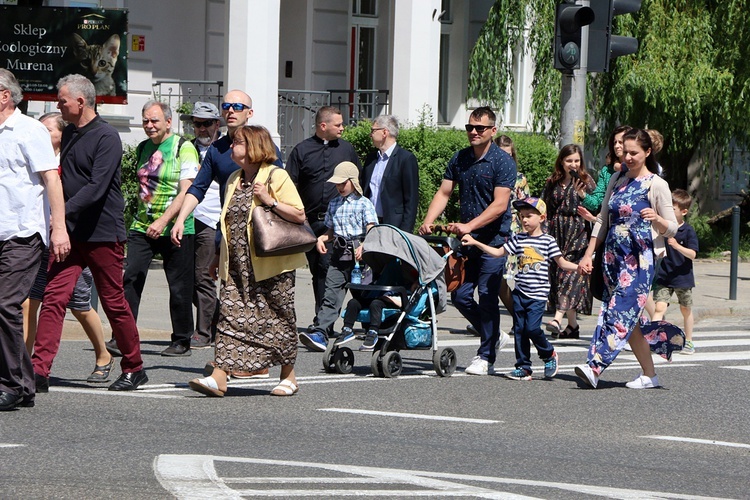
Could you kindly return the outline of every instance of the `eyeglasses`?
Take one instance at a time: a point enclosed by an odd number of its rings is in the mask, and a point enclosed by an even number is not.
[[[194,121],[192,122],[193,126],[195,129],[202,128],[206,128],[211,126],[214,122],[211,120],[207,121]]]
[[[370,134],[371,134],[378,131],[384,130],[384,128],[372,128]]]
[[[245,108],[250,109],[252,108],[242,103],[232,103],[224,102],[221,106],[223,111],[228,111],[230,108],[237,112],[243,111]]]
[[[475,129],[478,134],[482,134],[488,129],[490,129],[494,127],[494,125],[478,125],[466,124],[465,126],[465,130],[470,133]]]

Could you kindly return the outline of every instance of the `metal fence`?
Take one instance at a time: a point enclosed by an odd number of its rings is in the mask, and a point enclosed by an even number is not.
[[[340,90],[318,91],[280,89],[278,93],[279,102],[278,111],[278,124],[281,141],[280,147],[284,163],[295,145],[315,133],[314,115],[320,107],[330,105],[340,109],[346,125],[353,125],[364,119],[371,120],[382,114],[390,113],[389,90]]]
[[[319,108],[330,104],[330,93],[323,91],[314,91],[279,89],[278,94],[278,109],[277,114],[280,139],[280,148],[282,155],[282,159],[285,163],[295,145],[314,134],[315,130],[315,114]]]
[[[179,134],[186,133],[194,133],[188,124],[187,130],[183,130],[184,123],[179,119],[179,114],[192,111],[194,103],[198,101],[214,103],[220,110],[222,95],[223,81],[181,80],[168,81],[160,80],[152,84],[154,99],[165,102],[178,113],[173,119],[173,131]]]
[[[390,114],[389,90],[363,89],[344,89],[342,90],[329,90],[331,102],[331,105],[340,109],[347,125],[353,125],[364,119],[371,120],[382,114]]]

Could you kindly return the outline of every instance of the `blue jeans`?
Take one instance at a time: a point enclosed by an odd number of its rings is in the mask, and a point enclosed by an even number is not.
[[[470,256],[465,265],[465,282],[453,292],[451,298],[454,305],[458,310],[480,334],[481,343],[476,355],[494,365],[496,352],[494,347],[499,337],[500,325],[499,300],[499,291],[502,273],[505,267],[506,257],[495,258],[483,253],[479,256]],[[479,301],[474,301],[474,289],[478,290]]]
[[[555,349],[546,338],[541,327],[542,320],[547,301],[530,298],[514,289],[512,293],[513,303],[514,335],[516,362],[516,368],[522,368],[531,374],[530,344],[533,343],[541,359],[547,359],[553,355]]]

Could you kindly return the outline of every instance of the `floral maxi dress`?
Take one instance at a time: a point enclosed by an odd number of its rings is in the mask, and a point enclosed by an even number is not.
[[[229,266],[228,280],[222,285],[220,297],[220,312],[217,330],[215,361],[218,367],[228,373],[232,371],[254,371],[277,365],[289,365],[295,363],[297,352],[296,318],[294,294],[295,272],[291,271],[257,282],[253,273],[247,229],[248,212],[252,201],[252,190],[237,189],[228,204],[225,220],[227,231]]]
[[[651,233],[651,223],[641,218],[640,210],[651,207],[648,196],[654,173],[633,179],[621,175],[617,181],[608,204],[610,223],[603,250],[604,289],[601,310],[588,354],[588,363],[597,376],[610,365],[625,345],[636,326],[640,324],[642,333],[653,351],[670,361],[672,351],[681,349],[684,342],[684,334],[680,328],[665,321],[648,322],[642,315],[655,273],[653,243]]]

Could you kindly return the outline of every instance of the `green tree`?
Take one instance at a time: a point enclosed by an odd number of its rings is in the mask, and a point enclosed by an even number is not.
[[[640,43],[639,53],[614,60],[610,74],[589,74],[588,111],[594,125],[587,135],[599,145],[604,143],[611,129],[619,123],[658,129],[665,136],[665,146],[660,160],[667,170],[670,182],[676,187],[686,187],[688,163],[695,153],[725,148],[732,139],[747,145],[749,137],[747,119],[750,114],[750,11],[747,0],[644,0],[641,9],[635,14],[615,17],[614,33],[636,37]],[[514,82],[509,74],[511,49],[521,46],[535,62],[532,100],[533,128],[554,137],[559,133],[559,113],[560,74],[552,68],[555,2],[539,0],[496,0],[470,58],[469,95],[483,102],[499,106],[507,102]],[[523,39],[523,32],[519,27],[527,27],[527,38]]]

